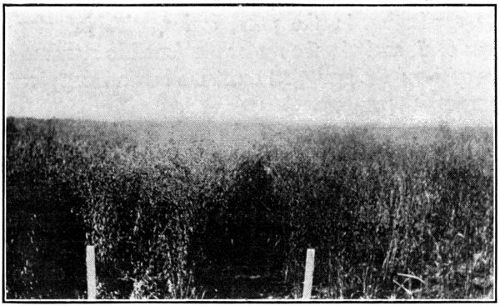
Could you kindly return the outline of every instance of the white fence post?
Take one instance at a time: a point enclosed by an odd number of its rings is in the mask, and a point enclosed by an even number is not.
[[[87,279],[87,299],[90,300],[95,300],[96,298],[96,280],[95,257],[95,247],[93,246],[87,246],[86,249],[86,257]]]
[[[302,298],[305,299],[310,299],[312,290],[313,279],[314,265],[315,249],[307,249],[307,253],[305,270],[304,283],[303,290],[303,294]]]

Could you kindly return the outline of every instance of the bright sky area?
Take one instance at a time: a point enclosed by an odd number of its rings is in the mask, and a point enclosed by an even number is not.
[[[462,125],[493,125],[495,96],[494,83],[494,7],[121,7],[6,7],[6,113],[10,116],[24,116],[40,118],[79,118],[105,120],[160,120],[178,118],[238,121],[243,120],[288,121],[305,123],[366,123],[387,125],[432,124],[445,122]]]

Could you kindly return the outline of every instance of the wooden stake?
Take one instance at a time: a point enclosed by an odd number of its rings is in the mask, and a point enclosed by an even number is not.
[[[87,296],[88,300],[95,300],[96,298],[96,280],[95,257],[95,247],[93,246],[87,246],[86,249],[86,257],[87,279]]]
[[[304,281],[303,294],[303,299],[310,299],[312,290],[313,279],[314,265],[315,249],[308,249],[307,252],[305,271]]]

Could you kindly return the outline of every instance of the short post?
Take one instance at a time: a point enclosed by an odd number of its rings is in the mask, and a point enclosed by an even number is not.
[[[87,299],[90,300],[95,300],[96,298],[96,280],[95,257],[95,246],[87,246],[86,249],[86,257],[87,279]]]
[[[310,299],[312,290],[313,279],[314,265],[315,249],[307,249],[307,253],[305,270],[304,283],[303,290],[303,294],[302,298],[305,299]]]

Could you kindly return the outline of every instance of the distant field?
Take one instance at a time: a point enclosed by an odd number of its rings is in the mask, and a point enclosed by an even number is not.
[[[362,298],[432,299],[493,298],[493,240],[494,209],[493,128],[414,127],[410,128],[311,126],[262,123],[174,122],[128,122],[112,123],[74,120],[7,118],[7,298],[86,298],[84,245],[95,244],[97,255],[98,298],[298,298],[301,294],[306,248],[316,248],[313,298],[355,299]]]

